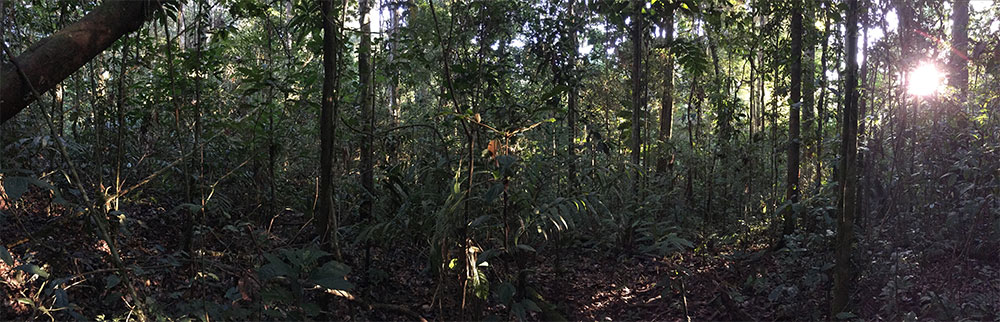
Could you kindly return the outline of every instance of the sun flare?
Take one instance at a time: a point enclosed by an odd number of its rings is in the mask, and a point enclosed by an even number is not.
[[[940,92],[943,86],[945,75],[934,63],[928,62],[922,62],[915,70],[911,71],[908,81],[908,93],[918,96],[927,96],[934,95]]]

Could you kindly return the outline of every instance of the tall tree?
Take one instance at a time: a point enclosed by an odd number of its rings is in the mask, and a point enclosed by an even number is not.
[[[574,9],[576,2],[575,0],[569,0],[567,4],[567,14],[569,17],[569,46],[568,50],[569,74],[567,78],[569,83],[569,87],[567,117],[567,124],[569,132],[568,139],[568,180],[572,191],[576,191],[576,145],[575,141],[577,129],[576,125],[578,98],[578,84],[579,76],[576,69],[576,63],[578,47],[577,22],[576,15]]]
[[[631,160],[636,169],[636,176],[633,185],[633,191],[638,197],[639,177],[641,175],[640,160],[641,144],[640,121],[640,116],[643,110],[643,91],[644,87],[642,81],[642,57],[644,56],[642,47],[643,35],[643,1],[639,0],[632,0],[631,32],[630,30],[632,53],[631,94],[632,104],[631,135]]]
[[[324,36],[323,43],[323,86],[320,121],[320,189],[318,199],[319,204],[315,215],[320,238],[324,246],[331,244],[337,258],[341,258],[339,243],[336,233],[338,223],[334,209],[333,196],[333,165],[334,143],[338,102],[336,95],[339,79],[339,39],[340,31],[337,24],[339,14],[334,0],[323,0],[321,4]]]
[[[840,162],[841,174],[838,187],[837,222],[837,233],[835,249],[835,255],[836,265],[834,275],[833,298],[831,304],[831,316],[847,310],[852,277],[850,260],[851,256],[853,236],[853,220],[856,207],[855,201],[857,187],[856,168],[858,124],[858,69],[857,54],[858,22],[860,11],[858,0],[847,0],[848,5],[846,22],[845,57],[847,61],[845,82],[844,113],[842,125],[841,156]]]
[[[896,0],[894,4],[898,13],[899,25],[898,29],[899,35],[900,58],[897,64],[901,75],[898,89],[901,94],[896,96],[899,101],[894,120],[895,130],[891,165],[893,171],[902,171],[901,179],[909,177],[908,171],[913,169],[906,166],[906,143],[910,137],[908,122],[909,115],[907,95],[905,95],[906,88],[910,85],[909,74],[911,70],[915,56],[915,28],[916,22],[914,18],[916,12],[911,6],[911,0]],[[893,196],[898,199],[892,205],[892,211],[902,210],[907,212],[910,206],[909,199],[904,196],[905,184],[896,184],[893,188]]]
[[[664,52],[665,57],[661,88],[661,95],[660,100],[661,105],[659,131],[659,139],[661,143],[670,146],[668,143],[672,136],[673,102],[673,58],[669,47]],[[674,10],[673,6],[669,6],[664,14],[663,24],[664,36],[667,47],[673,42],[674,20]],[[672,162],[672,155],[669,160],[666,156],[661,155],[658,160],[656,167],[657,171],[662,173],[666,171],[669,163]]]
[[[385,63],[391,68],[388,86],[388,90],[387,94],[389,103],[390,121],[394,127],[399,122],[400,113],[398,99],[399,75],[398,69],[390,67],[395,63],[399,42],[399,22],[402,16],[398,14],[400,3],[389,3],[388,7],[390,15],[389,20],[389,26],[388,35],[389,39],[388,48],[388,59]]]
[[[358,49],[358,64],[359,82],[357,103],[359,108],[362,125],[362,133],[360,145],[360,182],[364,191],[360,201],[359,216],[362,221],[372,221],[372,207],[374,190],[373,173],[373,152],[374,128],[374,106],[372,102],[372,94],[371,35],[371,28],[369,14],[371,4],[369,0],[359,0],[358,17],[360,24],[360,41]],[[369,251],[366,246],[365,255],[365,269],[369,263]]]
[[[800,150],[803,149],[802,167],[808,167],[809,158],[814,158],[812,146],[819,143],[818,138],[814,137],[810,131],[817,125],[815,110],[815,87],[816,83],[815,70],[816,66],[815,61],[819,35],[815,25],[815,21],[818,4],[808,0],[803,9],[803,52],[804,58],[802,62],[802,103],[800,111],[801,117],[805,123],[800,130],[801,141],[806,144],[800,144]],[[800,174],[800,182],[804,182],[812,177],[810,172]],[[811,170],[817,171],[818,167]]]
[[[786,184],[786,200],[794,204],[799,201],[799,193],[800,125],[799,112],[802,104],[801,97],[802,73],[802,45],[803,27],[802,23],[803,5],[801,0],[794,0],[791,21],[791,52],[790,75],[789,126],[788,160]],[[796,215],[795,207],[789,207],[785,212],[784,222],[781,240],[784,241],[784,235],[793,234]]]
[[[0,123],[6,122],[45,92],[51,89],[111,45],[122,36],[137,30],[160,8],[160,1],[146,0],[108,0],[75,23],[36,43],[13,59],[14,64],[4,63],[0,66]],[[14,57],[4,42],[3,51],[9,56]]]
[[[824,28],[822,36],[821,54],[820,61],[820,89],[819,100],[816,109],[816,125],[815,130],[816,134],[815,155],[815,184],[818,186],[822,184],[823,168],[822,169],[823,151],[823,129],[825,121],[825,111],[827,99],[827,76],[826,76],[829,45],[830,28],[829,11],[829,3],[824,2],[822,7]]]
[[[393,67],[395,66],[399,49],[400,37],[400,23],[403,17],[400,13],[400,9],[402,5],[399,1],[386,4],[390,14],[389,18],[388,41],[388,58],[386,62],[389,71],[387,95],[389,107],[390,127],[396,127],[399,123],[401,115],[401,108],[399,102],[399,81],[401,72],[400,68]],[[395,164],[398,157],[398,150],[399,144],[398,140],[392,140],[387,148],[387,152],[390,164]]]
[[[969,11],[969,0],[954,0],[952,7],[953,11],[952,16],[952,51],[950,61],[951,68],[949,81],[950,85],[959,89],[960,98],[963,102],[967,98],[968,84],[967,53],[968,53],[968,33]]]

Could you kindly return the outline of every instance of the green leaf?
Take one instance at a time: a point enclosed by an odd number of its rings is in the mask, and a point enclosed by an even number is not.
[[[492,217],[489,215],[482,215],[473,220],[469,225],[471,227],[475,227],[480,225],[490,219]]]
[[[40,267],[36,265],[30,264],[25,264],[17,266],[13,269],[20,270],[30,274],[37,275],[43,278],[49,278],[49,273],[48,273]]]
[[[294,274],[293,269],[286,263],[273,254],[268,253],[263,256],[268,259],[269,263],[264,265],[257,269],[258,274],[261,279],[265,280],[280,276],[290,276]]]
[[[33,301],[31,299],[27,298],[20,298],[16,301],[22,304],[28,305],[34,307],[35,305]]]
[[[26,192],[27,192],[30,180],[28,178],[15,176],[16,177],[10,177],[4,178],[3,183],[3,188],[7,195],[8,200],[12,202],[16,201]]]
[[[106,289],[110,289],[114,287],[120,283],[120,279],[117,275],[111,274],[113,275],[109,275],[104,279],[106,284],[105,287]]]
[[[525,307],[520,303],[516,303],[511,306],[511,310],[514,314],[520,321],[524,321],[526,317]]]
[[[0,260],[3,260],[4,263],[9,266],[13,266],[14,262],[12,256],[4,246],[0,246]]]
[[[525,244],[520,244],[516,245],[517,248],[523,250],[534,253],[536,250],[530,246]]]
[[[314,280],[312,281],[316,284],[327,289],[338,290],[349,290],[353,288],[353,284],[349,282],[342,277],[338,278],[334,277],[325,278]]]
[[[320,267],[316,272],[316,274],[324,274],[330,276],[334,276],[343,277],[351,272],[351,268],[344,264],[337,261],[333,261],[331,260]]]
[[[321,311],[320,307],[317,305],[313,303],[305,303],[300,306],[304,314],[308,316],[314,316],[318,315]]]
[[[484,197],[484,201],[487,203],[491,203],[495,201],[500,195],[503,192],[504,186],[502,183],[496,183],[487,191]]]
[[[841,312],[839,313],[838,313],[834,316],[839,320],[845,320],[858,317],[854,313],[848,312]]]
[[[504,283],[500,285],[498,292],[499,302],[505,304],[509,304],[513,297],[516,291],[516,288],[512,284],[508,283]]]
[[[548,92],[541,97],[541,101],[545,101],[555,96],[565,92],[569,91],[571,88],[565,85],[558,85],[553,88]]]
[[[529,299],[525,299],[520,303],[529,311],[540,312],[541,310],[539,306],[533,301]]]
[[[200,211],[202,206],[189,203],[184,203],[175,207],[173,210],[175,212],[182,209],[186,209],[189,213],[196,213]]]

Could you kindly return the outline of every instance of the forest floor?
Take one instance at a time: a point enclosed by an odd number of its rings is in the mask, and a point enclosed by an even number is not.
[[[527,282],[557,312],[530,312],[529,320],[550,319],[554,316],[574,320],[609,321],[620,320],[702,320],[807,320],[825,319],[830,281],[825,277],[830,255],[803,251],[762,251],[763,246],[743,247],[726,245],[698,248],[668,257],[618,254],[614,250],[575,246],[564,249],[541,249],[531,262],[535,269]],[[178,316],[188,313],[247,306],[260,290],[253,264],[261,262],[265,247],[293,247],[307,244],[312,233],[304,214],[285,212],[260,224],[229,225],[200,234],[197,256],[181,254],[182,216],[156,205],[140,204],[122,210],[130,216],[119,240],[126,266],[133,267],[133,284],[167,315]],[[0,240],[21,264],[28,262],[42,266],[53,278],[68,278],[67,299],[84,318],[124,316],[129,310],[122,300],[124,282],[113,276],[107,247],[80,218],[66,220],[57,214],[63,209],[49,209],[29,202],[6,212]],[[938,318],[951,319],[979,311],[984,314],[972,318],[995,318],[1000,305],[997,264],[969,259],[941,259],[897,269],[896,275],[872,274],[860,280],[854,297],[860,299],[859,316],[893,319],[880,315],[891,301],[900,317],[908,312]],[[344,319],[371,320],[413,320],[416,314],[429,320],[461,319],[459,289],[437,290],[437,278],[427,271],[426,245],[402,243],[394,248],[374,248],[368,282],[361,282],[361,249],[345,248],[346,262],[355,269],[350,279],[361,287],[353,293],[364,301],[337,298],[329,309]],[[40,283],[15,280],[12,268],[0,262],[0,321],[45,317],[17,299],[32,298]],[[492,300],[482,311],[503,320],[513,319],[508,309]],[[892,301],[886,300],[887,285],[897,285]],[[62,300],[35,296],[36,304]]]

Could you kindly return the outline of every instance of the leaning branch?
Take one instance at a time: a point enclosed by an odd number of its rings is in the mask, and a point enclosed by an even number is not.
[[[47,92],[80,68],[123,36],[139,29],[161,6],[159,0],[108,0],[75,23],[36,43],[16,57],[10,57],[21,68],[20,72],[12,63],[3,63],[0,67],[0,124],[9,120],[37,98],[32,93],[32,88],[40,93]],[[26,79],[22,79],[20,73],[23,73]]]

